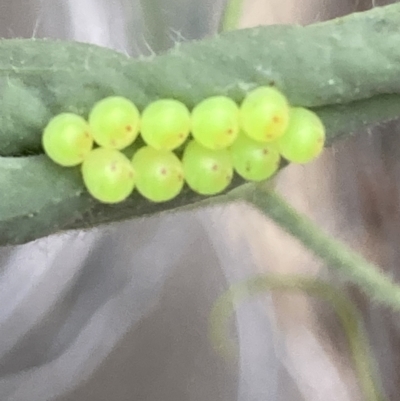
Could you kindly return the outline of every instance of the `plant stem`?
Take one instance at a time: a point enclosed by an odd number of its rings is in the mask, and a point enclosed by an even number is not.
[[[156,0],[140,0],[140,5],[142,12],[145,30],[145,38],[152,52],[159,53],[168,49],[168,45],[167,24],[165,23],[165,19],[162,14],[162,1]]]
[[[220,32],[223,32],[237,29],[239,24],[242,13],[243,5],[244,0],[228,0],[220,26]]]
[[[384,400],[380,390],[374,381],[375,369],[370,353],[370,348],[361,323],[361,319],[358,311],[346,296],[329,284],[314,278],[309,278],[298,275],[267,274],[251,278],[230,287],[215,303],[210,317],[209,334],[211,340],[216,348],[226,356],[232,356],[234,348],[227,338],[226,328],[228,320],[233,313],[235,305],[251,296],[255,296],[270,290],[299,291],[305,292],[309,295],[324,299],[333,307],[344,329],[349,345],[360,387],[367,401],[380,401]]]
[[[269,189],[259,186],[252,192],[245,193],[245,199],[285,230],[296,238],[306,247],[323,260],[329,268],[334,268],[338,270],[346,280],[359,286],[364,293],[373,299],[393,308],[396,312],[400,310],[400,287],[393,283],[391,279],[383,274],[378,267],[367,261],[360,255],[320,230],[317,226],[304,216],[299,214],[278,195]]]
[[[88,44],[43,40],[18,39],[0,40],[0,89],[2,104],[0,111],[0,178],[2,193],[0,200],[0,245],[20,244],[68,229],[84,228],[175,209],[204,199],[186,188],[180,196],[170,202],[155,204],[135,195],[119,205],[103,205],[88,196],[76,171],[56,168],[42,153],[41,132],[51,117],[65,111],[87,116],[95,102],[107,96],[118,94],[131,100],[142,110],[152,101],[162,98],[173,98],[181,101],[191,108],[209,96],[224,95],[240,103],[251,88],[273,83],[285,93],[293,106],[309,107],[318,112],[327,128],[327,144],[331,144],[340,135],[348,136],[356,130],[394,119],[400,115],[400,46],[400,2],[327,22],[306,26],[270,26],[239,30],[198,41],[180,44],[161,55],[138,59],[131,59],[120,53]],[[155,26],[150,29],[156,52],[162,49],[164,27],[158,24],[162,15],[161,7],[156,18],[153,12],[162,0],[141,0],[144,12]],[[230,19],[235,8],[233,0],[228,6],[226,18]],[[236,180],[231,188],[244,182]]]

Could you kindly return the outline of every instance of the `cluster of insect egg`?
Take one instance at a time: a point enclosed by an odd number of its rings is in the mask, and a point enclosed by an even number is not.
[[[45,152],[55,162],[63,166],[76,166],[80,164],[83,180],[88,191],[94,198],[105,203],[117,203],[126,199],[135,189],[148,200],[159,202],[171,200],[181,192],[185,182],[194,191],[203,195],[213,195],[224,191],[229,185],[235,172],[248,181],[261,181],[270,178],[279,168],[281,157],[293,163],[306,163],[316,158],[322,151],[325,139],[325,129],[317,115],[308,109],[290,106],[285,96],[274,87],[260,87],[250,92],[239,106],[229,97],[216,96],[203,100],[191,111],[181,102],[171,99],[162,99],[149,104],[141,114],[136,106],[126,98],[116,96],[103,99],[94,105],[87,120],[75,114],[63,113],[54,117],[45,128],[42,141]],[[120,151],[133,144],[140,134],[146,145],[135,152],[131,160]],[[183,155],[180,159],[175,151],[183,146]]]

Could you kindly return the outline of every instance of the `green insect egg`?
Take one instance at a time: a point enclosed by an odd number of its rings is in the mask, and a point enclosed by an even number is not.
[[[56,163],[62,166],[67,167],[75,166],[83,162],[84,159],[91,150],[93,146],[93,138],[91,134],[90,128],[86,121],[80,116],[70,113],[61,113],[50,120],[44,130],[42,138],[42,145],[47,156]]]
[[[230,151],[234,168],[237,173],[246,180],[253,181],[262,181],[271,177],[279,168],[281,158],[278,150],[267,143],[263,143],[252,140],[242,133],[231,147]]]
[[[191,141],[187,146],[184,152],[182,161],[186,181],[189,187],[194,191],[203,195],[212,195],[217,194],[226,189],[231,182],[233,175],[233,167],[229,151],[227,149],[213,150],[206,148],[195,141]]]
[[[124,97],[112,96],[104,99],[96,103],[90,112],[88,120],[92,131],[95,142],[100,146],[106,148],[120,150],[126,148],[134,142],[139,133],[140,114],[134,103]]]
[[[290,115],[290,119],[288,128],[284,135],[278,140],[279,151],[284,158],[291,162],[303,164],[312,161],[322,153],[325,140],[325,128],[319,117],[313,111],[303,108],[292,108]]]
[[[243,101],[240,108],[240,123],[243,130],[249,137],[257,141],[264,142],[274,141],[283,135],[288,126],[290,106],[285,96],[278,90],[272,87],[260,87],[250,92]]]
[[[238,135],[239,131],[239,106],[232,100],[224,96],[215,96],[204,100],[195,107],[192,112],[192,134],[198,143],[207,148],[214,150],[223,149],[228,147],[234,142]]]
[[[178,157],[172,151],[158,150],[146,145],[136,152],[132,159],[132,165],[137,174],[137,180],[136,185],[137,189],[142,196],[153,202],[164,202],[175,198],[182,190],[184,183],[184,174],[182,164]]]
[[[141,118],[141,135],[145,143],[156,149],[163,150],[171,150],[175,149],[184,143],[190,133],[191,121],[190,113],[187,107],[181,102],[171,99],[163,99],[154,102],[147,106],[143,112]]]
[[[122,202],[133,192],[135,184],[136,175],[132,165],[129,159],[119,151],[113,149],[97,148],[90,152],[85,159],[82,165],[81,170],[84,183],[88,191],[93,197],[101,202],[110,204]]]

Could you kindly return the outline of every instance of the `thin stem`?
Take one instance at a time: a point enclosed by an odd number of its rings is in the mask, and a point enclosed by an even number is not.
[[[329,284],[314,278],[309,278],[298,275],[267,274],[255,277],[232,286],[215,302],[210,318],[209,332],[211,340],[216,348],[226,356],[231,356],[237,353],[229,340],[226,331],[228,318],[233,314],[235,305],[251,296],[255,296],[270,290],[300,291],[305,292],[309,295],[324,299],[333,307],[344,329],[348,342],[360,387],[367,401],[384,401],[378,386],[374,381],[375,369],[370,353],[370,348],[361,323],[361,319],[358,311],[347,297]]]
[[[144,36],[151,52],[159,53],[168,49],[168,31],[166,22],[162,12],[162,1],[156,0],[140,0],[140,5],[142,13],[145,31]]]
[[[276,193],[264,187],[259,186],[252,192],[245,193],[245,199],[282,228],[296,238],[306,247],[325,262],[328,268],[335,268],[341,273],[346,280],[359,286],[364,293],[373,299],[393,308],[395,310],[400,310],[400,287],[395,284],[392,280],[381,272],[378,267],[367,261],[360,255],[320,230],[316,225],[304,216],[299,214]]]
[[[230,31],[237,29],[239,24],[242,13],[243,5],[244,0],[228,0],[225,8],[223,17],[221,21],[220,28],[220,32]]]

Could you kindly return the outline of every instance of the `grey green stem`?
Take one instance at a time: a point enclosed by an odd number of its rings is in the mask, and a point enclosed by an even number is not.
[[[167,30],[167,26],[163,12],[163,0],[140,0],[140,5],[142,13],[142,18],[144,29],[144,39],[148,46],[148,52],[160,53],[169,47],[169,39],[166,34]]]
[[[136,195],[118,206],[106,206],[94,201],[85,193],[78,171],[59,168],[50,163],[41,153],[41,133],[50,117],[62,111],[71,111],[85,116],[96,101],[106,96],[117,94],[131,99],[142,109],[157,98],[176,98],[191,107],[205,98],[214,95],[227,95],[239,103],[248,91],[258,86],[273,84],[285,92],[292,104],[313,108],[323,119],[327,127],[329,144],[342,135],[347,136],[365,126],[379,124],[400,116],[400,3],[309,26],[268,26],[229,32],[201,41],[179,44],[166,54],[137,60],[110,50],[84,44],[44,40],[0,40],[0,157],[0,181],[2,192],[0,199],[0,245],[19,244],[70,228],[85,228],[111,222],[173,209],[198,202],[203,198],[187,190],[175,200],[164,204],[153,204]],[[241,179],[236,179],[230,189],[243,183]]]
[[[357,285],[367,296],[400,312],[400,288],[376,266],[368,262],[360,255],[325,233],[307,218],[297,212],[276,193],[265,187],[259,186],[256,190],[247,192],[246,200],[298,240],[309,250],[322,259],[328,268],[337,270],[343,279]]]

